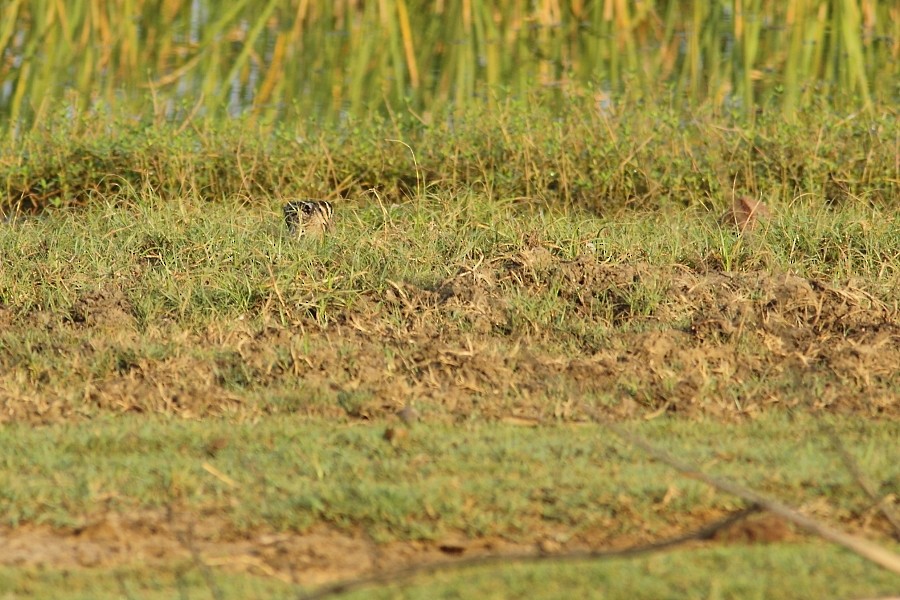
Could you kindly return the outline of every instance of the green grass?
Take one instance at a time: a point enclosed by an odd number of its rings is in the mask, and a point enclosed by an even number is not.
[[[897,590],[898,578],[878,570],[855,557],[835,549],[812,543],[796,545],[773,545],[751,548],[725,548],[682,551],[635,559],[509,567],[446,573],[422,580],[411,586],[393,586],[387,590],[370,589],[345,596],[349,598],[454,598],[464,597],[497,598],[523,597],[536,598],[667,598],[768,598],[855,597],[859,595],[889,594]]]
[[[573,534],[602,527],[612,537],[667,527],[667,511],[654,514],[654,508],[671,489],[668,510],[686,514],[733,509],[741,504],[645,459],[600,427],[583,425],[528,428],[476,422],[460,427],[419,424],[405,443],[397,448],[382,440],[383,424],[351,426],[340,423],[274,418],[238,425],[218,420],[192,422],[123,417],[82,424],[36,428],[6,425],[0,447],[4,467],[0,476],[0,511],[7,526],[28,522],[73,527],[95,510],[102,496],[107,510],[124,511],[172,506],[188,512],[213,510],[239,530],[260,527],[301,532],[319,522],[350,530],[361,528],[377,539],[434,539],[456,530],[474,537],[500,535],[513,539],[532,539],[537,528],[562,528]],[[662,420],[641,425],[637,430],[671,452],[797,505],[826,496],[835,515],[852,516],[869,506],[849,474],[835,465],[838,461],[815,419],[769,417],[743,425]],[[868,476],[889,490],[900,477],[890,451],[899,432],[896,422],[862,422],[846,419],[835,421],[838,432],[857,457]],[[614,518],[624,504],[643,515],[641,522]],[[232,487],[203,469],[206,462],[236,482]],[[226,442],[221,450],[209,453],[214,439]]]
[[[277,204],[255,209],[236,202],[135,202],[118,206],[100,203],[81,210],[59,210],[0,229],[3,271],[0,275],[0,300],[20,313],[35,309],[66,311],[84,294],[114,285],[136,304],[142,323],[169,318],[188,328],[206,327],[211,320],[257,314],[263,308],[314,310],[323,323],[370,291],[384,291],[395,281],[431,288],[464,269],[514,258],[521,251],[537,247],[549,249],[551,258],[569,260],[584,256],[601,263],[637,263],[661,267],[679,264],[699,270],[791,272],[803,277],[838,284],[854,278],[887,303],[900,299],[900,227],[892,210],[853,206],[837,211],[811,205],[775,206],[776,216],[750,238],[719,227],[715,215],[702,210],[682,210],[620,218],[513,209],[507,203],[482,197],[426,196],[392,206],[387,221],[378,206],[357,206],[339,202],[336,232],[323,243],[294,243],[283,231]],[[665,282],[650,279],[617,292],[630,316],[647,316],[663,299]],[[552,277],[539,297],[518,296],[517,303],[531,320],[545,324],[555,317],[546,311],[558,303]],[[548,270],[538,265],[532,275],[541,281]]]
[[[120,112],[67,112],[44,120],[21,138],[0,140],[0,180],[8,198],[0,208],[22,201],[23,207],[69,206],[102,202],[169,201],[240,202],[259,207],[296,195],[341,198],[374,206],[376,194],[387,208],[407,197],[430,194],[477,199],[452,214],[469,220],[480,213],[481,198],[520,206],[570,208],[608,215],[623,210],[654,211],[664,207],[705,206],[719,212],[735,193],[752,195],[778,207],[789,204],[890,207],[896,205],[898,168],[895,158],[898,127],[891,104],[869,117],[845,118],[826,105],[811,108],[790,124],[776,111],[752,119],[700,107],[687,112],[681,106],[628,104],[615,116],[599,114],[592,103],[574,100],[561,111],[545,107],[537,94],[528,97],[496,99],[471,109],[461,121],[443,113],[433,124],[423,124],[410,113],[400,112],[391,119],[372,117],[318,128],[300,137],[290,123],[268,128],[249,119],[232,121],[203,119],[184,129],[161,119],[136,122],[130,114]]]
[[[6,525],[37,523],[73,528],[93,519],[97,509],[126,513],[168,505],[187,515],[217,515],[228,538],[267,531],[303,532],[322,523],[351,532],[362,530],[381,544],[397,540],[438,539],[458,530],[471,538],[494,536],[526,542],[555,532],[575,541],[582,535],[655,540],[669,535],[674,523],[699,525],[711,515],[741,507],[740,500],[722,495],[650,461],[598,426],[524,428],[482,423],[460,427],[416,426],[406,442],[396,448],[381,439],[382,427],[272,419],[237,426],[223,421],[183,422],[134,417],[98,420],[90,424],[44,427],[6,426],[0,444],[3,461],[0,506]],[[753,597],[792,598],[888,593],[898,579],[821,541],[757,546],[725,546],[661,553],[640,558],[449,571],[381,591],[377,597],[571,597],[572,593],[594,597]],[[705,471],[738,480],[794,505],[813,506],[830,520],[853,520],[870,509],[870,502],[839,463],[816,419],[771,417],[739,425],[661,419],[632,427],[667,450],[703,466]],[[0,586],[11,598],[56,595],[64,585],[68,597],[170,597],[176,591],[191,598],[211,597],[210,583],[193,562],[187,560],[148,569],[128,564],[105,570],[5,568],[0,571]],[[900,479],[892,449],[899,433],[897,423],[834,419],[829,422],[856,457],[864,473],[887,493]],[[286,598],[298,591],[273,579],[214,568],[211,580],[224,597]],[[208,463],[235,482],[230,485],[201,467]],[[211,452],[212,441],[226,440]]]
[[[795,599],[820,598],[873,597],[895,593],[899,579],[844,551],[816,543],[694,549],[628,559],[568,562],[452,570],[387,586],[369,586],[336,598],[520,598],[563,599],[570,597],[616,599],[647,598]],[[301,598],[311,587],[298,588],[259,576],[214,571],[215,593],[193,563],[182,563],[167,569],[150,572],[137,568],[119,568],[110,572],[33,570],[0,568],[0,587],[10,599],[57,596],[62,588],[71,600],[99,600],[129,598],[148,600],[182,597],[194,600],[230,598],[265,598],[271,600]]]
[[[289,586],[280,582],[254,576],[216,572],[214,587],[188,562],[161,569],[119,568],[101,572],[76,570],[18,569],[0,567],[0,590],[11,600],[60,597],[75,600],[139,599],[143,600],[185,598],[193,600],[220,600],[224,598],[284,599],[297,597],[298,593]]]

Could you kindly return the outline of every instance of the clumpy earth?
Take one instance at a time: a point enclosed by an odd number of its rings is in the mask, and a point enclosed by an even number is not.
[[[422,418],[453,420],[478,418],[581,419],[583,401],[615,418],[660,412],[737,418],[773,408],[850,412],[871,417],[897,417],[900,381],[900,312],[855,281],[834,284],[783,273],[698,270],[681,265],[605,264],[588,255],[565,261],[539,246],[517,254],[461,268],[458,274],[428,288],[409,282],[390,282],[383,291],[365,291],[322,318],[314,304],[285,305],[274,292],[254,315],[216,320],[199,329],[168,320],[141,326],[127,294],[113,283],[81,297],[66,311],[33,311],[22,315],[0,307],[0,323],[10,351],[2,357],[0,421],[45,423],[109,412],[163,413],[192,418],[218,414],[240,418],[285,412],[332,418],[375,419],[414,404]]]

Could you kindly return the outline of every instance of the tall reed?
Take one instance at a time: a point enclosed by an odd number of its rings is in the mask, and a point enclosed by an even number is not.
[[[899,101],[896,84],[900,54],[900,9],[895,3],[866,0],[734,0],[730,2],[666,1],[631,3],[624,0],[501,0],[337,0],[328,3],[303,0],[239,0],[225,5],[207,0],[123,0],[115,4],[94,0],[7,0],[0,9],[0,112],[9,130],[42,121],[61,101],[71,109],[127,104],[138,116],[154,109],[159,117],[182,119],[189,114],[252,114],[264,119],[332,120],[408,107],[426,120],[433,111],[451,106],[462,111],[492,92],[522,96],[536,86],[555,88],[560,106],[572,95],[596,94],[601,98],[663,99],[749,111],[759,106],[778,107],[789,113],[821,101],[860,111]]]

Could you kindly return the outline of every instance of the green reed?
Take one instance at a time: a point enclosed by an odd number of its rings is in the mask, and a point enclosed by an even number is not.
[[[404,0],[312,2],[305,0],[240,0],[234,3],[128,0],[113,4],[92,0],[9,0],[0,11],[0,115],[17,130],[43,120],[60,101],[75,109],[123,103],[139,115],[152,110],[165,119],[196,115],[251,114],[265,121],[291,119],[326,121],[408,108],[425,120],[450,106],[461,112],[491,94],[522,96],[537,87],[553,89],[560,109],[572,97],[594,97],[605,110],[614,110],[616,98],[704,103],[747,112],[761,105],[792,112],[820,101],[855,110],[896,103],[900,20],[896,6],[871,0],[738,0],[716,3],[695,1],[630,3],[623,0],[587,1]]]

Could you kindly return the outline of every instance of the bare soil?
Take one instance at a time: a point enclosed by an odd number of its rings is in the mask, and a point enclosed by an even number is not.
[[[721,519],[724,515],[715,513],[684,515],[660,532],[635,536],[613,536],[602,530],[585,532],[577,536],[545,534],[530,542],[515,542],[500,538],[470,539],[460,535],[434,541],[403,541],[377,544],[363,534],[319,526],[305,533],[235,532],[228,523],[214,515],[178,514],[143,511],[130,514],[111,513],[90,519],[84,526],[67,530],[55,530],[45,526],[28,525],[0,531],[0,565],[34,568],[74,569],[79,568],[109,568],[138,565],[148,568],[170,568],[174,565],[199,561],[208,566],[272,577],[285,582],[311,587],[417,565],[490,555],[554,554],[590,550],[614,550],[657,542],[663,538],[674,537]],[[711,540],[697,540],[689,544],[769,543],[799,540],[800,536],[788,525],[772,516],[756,515],[723,529]]]
[[[166,413],[191,418],[220,414],[238,418],[281,412],[339,418],[379,418],[414,403],[422,418],[449,419],[522,417],[536,420],[581,418],[580,399],[585,399],[617,418],[669,411],[689,416],[743,417],[773,408],[849,412],[872,417],[900,417],[900,312],[855,281],[834,285],[786,273],[698,271],[684,266],[609,265],[587,256],[563,261],[541,246],[508,258],[475,265],[430,288],[395,281],[383,291],[363,292],[346,306],[329,309],[327,320],[306,305],[285,303],[274,292],[259,309],[259,316],[216,321],[199,331],[168,320],[140,328],[125,290],[115,286],[82,296],[69,311],[20,314],[0,307],[0,324],[6,332],[34,333],[38,340],[29,349],[53,358],[35,366],[20,356],[2,358],[0,421],[53,422],[108,412]],[[550,295],[553,314],[539,321],[521,303],[545,301]]]

